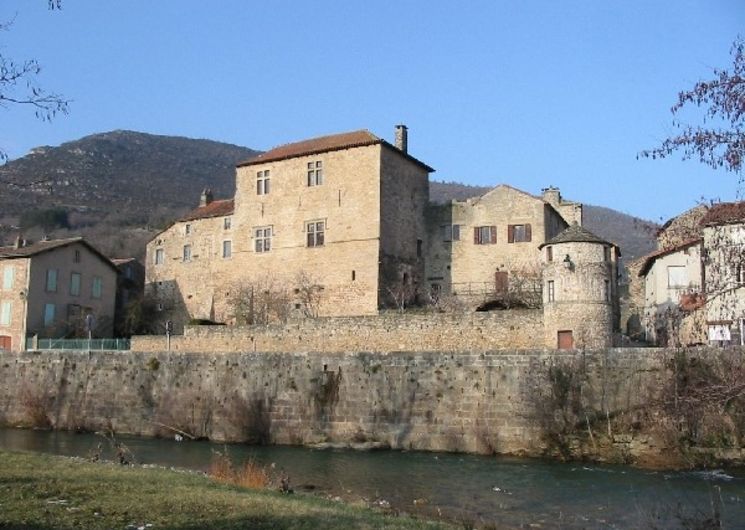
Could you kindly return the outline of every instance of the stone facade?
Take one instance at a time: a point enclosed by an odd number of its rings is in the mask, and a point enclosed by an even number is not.
[[[444,205],[431,205],[428,211],[427,225],[428,245],[426,272],[428,286],[434,297],[455,297],[468,307],[475,308],[495,303],[536,306],[540,304],[540,279],[542,263],[538,247],[559,233],[578,217],[581,221],[581,205],[562,201],[558,189],[545,190],[547,199],[534,196],[507,185],[499,185],[481,197],[459,201]],[[566,213],[566,219],[556,208]]]
[[[117,286],[117,270],[113,263],[80,238],[46,241],[27,245],[19,244],[14,247],[0,247],[0,335],[6,349],[17,350],[25,349],[26,338],[31,336],[59,338],[71,335],[79,335],[84,329],[84,319],[89,313],[95,317],[94,337],[110,337],[113,331],[114,311]]]
[[[188,326],[183,335],[170,337],[170,351],[191,352],[303,352],[320,354],[350,351],[364,351],[380,353],[422,351],[463,352],[513,349],[522,350],[543,348],[543,315],[541,310],[512,310],[461,314],[434,314],[423,315],[388,313],[380,316],[358,317],[331,317],[299,320],[294,322],[267,326]],[[132,338],[132,351],[151,352],[165,350],[169,343],[165,336],[137,336]]]
[[[192,220],[181,220],[148,244],[148,290],[167,312],[162,315],[181,325],[192,317],[231,322],[231,294],[244,287],[272,283],[288,290],[294,309],[327,316],[376,314],[380,306],[392,305],[396,297],[403,294],[405,303],[412,301],[423,278],[424,211],[428,196],[428,173],[433,170],[407,154],[364,130],[282,146],[238,166],[234,207],[230,212],[232,233],[241,235],[231,239],[231,256],[227,260],[220,253],[225,217],[199,218],[198,211]],[[312,311],[299,296],[303,284],[310,284],[318,297]],[[183,247],[189,237],[193,239],[190,260],[183,260]],[[165,263],[155,264],[158,249],[166,255]],[[186,234],[186,224],[190,224],[190,235]]]
[[[598,238],[576,224],[541,246],[544,261],[543,276],[543,298],[546,347],[563,349],[582,348],[595,349],[607,347],[613,344],[613,333],[618,330],[619,315],[618,310],[617,271],[618,252],[615,246]]]

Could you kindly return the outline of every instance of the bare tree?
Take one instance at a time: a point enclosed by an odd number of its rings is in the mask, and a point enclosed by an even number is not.
[[[278,322],[286,322],[290,316],[292,296],[289,289],[273,278],[265,276],[256,280],[243,282],[235,289],[230,290],[233,294],[230,301],[233,311],[232,315],[238,325],[265,325]]]
[[[731,49],[733,63],[731,71],[723,69],[713,69],[714,79],[698,81],[691,90],[680,91],[678,101],[672,106],[673,124],[679,133],[664,140],[659,147],[642,151],[639,156],[647,158],[665,158],[675,151],[682,150],[684,159],[696,157],[702,162],[715,168],[722,167],[737,173],[741,171],[745,147],[745,41],[739,36],[734,42]],[[685,124],[677,121],[678,112],[691,105],[705,109],[704,125]]]
[[[48,92],[39,87],[36,81],[41,71],[41,65],[34,59],[15,60],[0,53],[0,106],[6,108],[12,105],[18,105],[32,108],[37,118],[46,121],[53,119],[58,113],[67,114],[70,101],[63,96],[53,92]],[[49,0],[48,5],[52,10],[61,8],[61,0]],[[8,31],[12,25],[13,21],[0,23],[0,31]],[[7,154],[0,148],[0,161],[7,160]]]

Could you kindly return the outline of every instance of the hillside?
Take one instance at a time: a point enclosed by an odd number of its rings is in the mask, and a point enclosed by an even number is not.
[[[54,147],[40,147],[23,157],[0,166],[0,241],[10,242],[21,219],[57,219],[60,208],[67,221],[57,225],[22,229],[28,238],[37,239],[45,234],[55,238],[81,233],[111,257],[135,256],[142,259],[146,242],[159,230],[197,204],[201,190],[210,186],[217,198],[231,197],[234,192],[235,164],[259,153],[249,148],[207,140],[154,135],[130,131],[114,131],[89,136]],[[654,248],[652,223],[606,208],[585,206],[585,225],[595,233],[620,245],[626,258],[644,254]],[[431,199],[438,202],[481,195],[490,188],[432,181],[430,193]]]

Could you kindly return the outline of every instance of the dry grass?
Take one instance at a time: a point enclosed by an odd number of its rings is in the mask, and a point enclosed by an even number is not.
[[[252,458],[250,458],[242,464],[238,466],[234,464],[226,449],[224,452],[215,452],[212,461],[208,470],[208,475],[213,479],[219,482],[252,489],[262,489],[270,487],[272,483],[272,478],[271,474],[266,467],[261,465]]]

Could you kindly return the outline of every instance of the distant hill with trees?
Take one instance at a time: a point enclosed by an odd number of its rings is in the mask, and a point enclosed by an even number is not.
[[[254,156],[261,151],[209,140],[157,135],[119,130],[89,136],[54,147],[37,147],[25,156],[0,166],[0,240],[9,243],[15,236],[20,226],[28,239],[84,235],[111,257],[143,257],[146,243],[160,230],[198,204],[200,192],[205,187],[211,188],[216,198],[232,197],[235,189],[235,164]],[[655,224],[607,208],[585,206],[585,225],[600,236],[619,244],[626,258],[643,254],[654,249]],[[491,188],[433,181],[430,190],[431,199],[436,202],[479,196]]]

